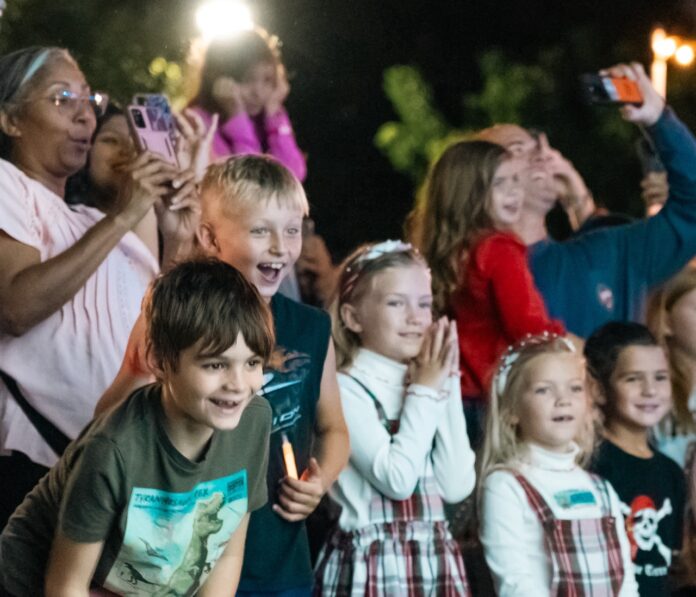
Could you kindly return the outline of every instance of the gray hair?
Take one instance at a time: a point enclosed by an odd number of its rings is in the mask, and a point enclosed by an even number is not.
[[[55,64],[62,61],[77,65],[74,59],[67,50],[56,47],[33,46],[15,51],[0,57],[0,111],[8,113],[14,111],[41,80],[43,74]],[[0,157],[7,159],[11,149],[11,139],[0,130]]]

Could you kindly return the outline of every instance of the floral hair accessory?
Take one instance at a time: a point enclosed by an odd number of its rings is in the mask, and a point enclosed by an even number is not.
[[[410,243],[405,243],[399,240],[388,240],[372,245],[368,245],[357,255],[352,260],[347,266],[345,270],[345,281],[342,285],[342,289],[340,293],[341,299],[344,300],[351,294],[359,278],[364,271],[369,268],[370,263],[385,255],[393,253],[403,253],[411,251],[418,252]]]
[[[399,240],[387,240],[368,247],[365,251],[356,257],[351,267],[363,262],[370,261],[389,253],[404,252],[414,249],[410,243],[405,243]]]
[[[540,346],[558,340],[572,353],[576,353],[576,349],[572,342],[565,337],[557,334],[545,331],[538,335],[527,334],[521,341],[514,345],[509,346],[499,361],[499,366],[494,381],[495,389],[499,397],[503,394],[511,367],[518,359],[526,347],[533,346]]]

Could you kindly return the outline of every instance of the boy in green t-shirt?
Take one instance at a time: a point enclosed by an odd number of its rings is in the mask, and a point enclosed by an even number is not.
[[[158,381],[133,392],[123,403],[97,417],[69,447],[55,467],[41,481],[12,516],[0,538],[0,595],[89,595],[91,585],[122,595],[187,595],[212,596],[233,594],[239,579],[249,514],[267,502],[266,476],[271,413],[267,402],[256,395],[263,382],[263,366],[271,355],[275,341],[271,312],[255,288],[234,268],[217,260],[183,263],[155,281],[144,305],[148,362]]]

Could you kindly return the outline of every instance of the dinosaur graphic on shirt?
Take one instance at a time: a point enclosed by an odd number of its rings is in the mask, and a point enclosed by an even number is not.
[[[199,582],[203,573],[207,571],[208,541],[209,536],[218,532],[222,528],[223,522],[217,515],[224,504],[224,497],[222,493],[216,492],[209,500],[197,503],[193,524],[193,533],[184,554],[182,562],[173,573],[166,586],[154,593],[155,597],[187,597],[194,594],[199,587]]]

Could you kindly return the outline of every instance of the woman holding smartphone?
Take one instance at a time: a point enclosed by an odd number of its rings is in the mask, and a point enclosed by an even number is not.
[[[143,153],[128,168],[117,213],[107,214],[85,206],[70,207],[63,201],[67,178],[85,166],[97,115],[105,108],[106,96],[91,91],[74,58],[64,49],[33,47],[0,57],[0,372],[0,478],[7,480],[0,495],[0,529],[24,495],[56,460],[66,437],[73,439],[90,419],[95,403],[117,371],[145,289],[160,269],[157,261],[145,244],[131,232],[157,201],[171,191],[171,185],[181,193],[189,191],[182,185],[186,177],[151,154]],[[176,193],[169,201],[178,201]]]

